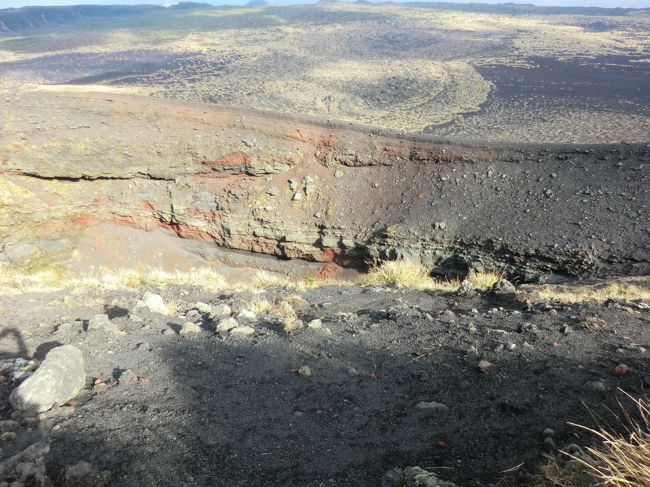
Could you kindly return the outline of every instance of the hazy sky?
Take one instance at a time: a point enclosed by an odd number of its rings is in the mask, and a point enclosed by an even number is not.
[[[158,4],[173,3],[173,0],[0,0],[0,8],[19,7],[31,5],[60,5],[83,4]],[[532,3],[538,5],[583,6],[618,7],[650,8],[650,0],[521,0],[516,3]],[[211,3],[218,5],[229,4],[243,4],[248,0],[194,0],[198,2]],[[443,0],[458,3],[504,3],[511,0]],[[304,0],[305,3],[311,3],[316,0]],[[286,1],[286,3],[304,3],[294,1]],[[276,3],[285,3],[283,0],[276,0]]]

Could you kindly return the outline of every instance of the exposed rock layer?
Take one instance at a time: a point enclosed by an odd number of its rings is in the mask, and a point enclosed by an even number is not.
[[[650,259],[648,213],[650,147],[646,145],[548,146],[451,143],[419,136],[406,136],[354,126],[247,111],[114,95],[31,93],[13,95],[0,102],[0,115],[11,122],[0,135],[0,237],[6,252],[19,242],[72,237],[77,230],[101,222],[121,223],[147,229],[164,227],[183,237],[210,241],[222,247],[352,266],[401,256],[416,258],[443,271],[461,272],[471,266],[500,265],[527,279],[540,271],[579,275],[648,273]]]

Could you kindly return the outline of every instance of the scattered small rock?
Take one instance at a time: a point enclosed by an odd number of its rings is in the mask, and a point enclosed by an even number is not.
[[[492,363],[484,359],[480,361],[478,365],[478,370],[482,373],[487,373],[487,372],[493,365]]]
[[[120,384],[133,384],[138,383],[139,379],[137,375],[131,369],[127,369],[119,372],[119,374],[116,378],[118,379]]]
[[[493,286],[492,290],[493,294],[498,295],[512,295],[516,294],[516,288],[512,283],[505,279],[501,279]]]
[[[243,325],[242,326],[238,326],[230,330],[230,334],[235,335],[245,336],[249,336],[255,333],[255,329],[249,326]]]
[[[246,309],[241,309],[237,315],[237,319],[240,320],[248,321],[252,321],[256,320],[257,316],[256,315],[253,311]]]
[[[300,376],[306,377],[310,377],[312,375],[312,371],[310,367],[307,365],[303,365],[305,366],[300,367],[297,372]]]
[[[200,333],[202,329],[198,324],[191,322],[187,322],[185,323],[184,323],[179,333],[180,335],[184,335]]]
[[[231,316],[232,312],[231,307],[227,304],[223,303],[213,307],[209,317],[213,320],[217,321]]]
[[[612,374],[618,377],[628,374],[630,371],[630,367],[625,364],[620,364],[613,368]]]
[[[322,327],[322,320],[318,319],[314,319],[307,324],[307,327],[311,329],[321,329]]]
[[[5,377],[13,381],[24,379],[32,375],[32,373],[40,366],[40,362],[36,360],[27,360],[23,358],[17,358],[13,359],[7,359],[0,361],[0,375]]]
[[[116,335],[125,335],[126,333],[122,331],[119,327],[112,322],[107,314],[97,314],[88,319],[88,331],[103,330],[112,333]]]
[[[421,401],[416,405],[416,409],[434,411],[447,413],[449,409],[445,404],[439,402],[433,401],[428,402],[426,401]]]
[[[457,294],[461,296],[470,296],[476,294],[476,288],[473,283],[467,280],[463,280],[465,281],[462,281],[457,291]]]
[[[441,480],[434,474],[427,471],[419,467],[408,467],[404,469],[397,468],[386,473],[382,478],[381,487],[457,487],[455,483]]]
[[[211,314],[213,310],[212,306],[206,303],[202,302],[198,302],[194,304],[194,309],[205,315],[209,315]]]
[[[219,333],[223,332],[227,332],[239,326],[239,324],[236,319],[232,318],[227,318],[220,320],[215,330]]]

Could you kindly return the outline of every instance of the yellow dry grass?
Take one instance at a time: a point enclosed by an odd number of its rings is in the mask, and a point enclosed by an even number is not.
[[[373,269],[361,279],[361,284],[369,286],[377,286],[400,285],[412,289],[422,291],[445,292],[455,292],[460,284],[456,281],[442,281],[432,278],[428,269],[421,264],[406,260],[398,260],[396,261],[388,261]]]
[[[18,268],[0,264],[0,294],[14,294],[26,292],[46,292],[59,289],[68,289],[93,287],[105,289],[136,288],[147,286],[160,287],[180,287],[197,286],[209,291],[215,291],[236,290],[234,286],[228,284],[223,276],[208,268],[201,268],[188,271],[177,271],[171,272],[156,268],[150,268],[142,270],[129,269],[113,271],[101,269],[91,274],[76,276],[57,265],[38,258],[32,258],[24,265]]]
[[[490,271],[479,271],[468,274],[467,280],[473,284],[478,290],[483,290],[483,291],[492,289],[495,284],[506,277],[505,271],[498,271],[494,272]]]
[[[252,283],[253,287],[261,289],[276,288],[283,288],[287,289],[296,287],[296,283],[284,276],[277,274],[273,274],[266,271],[259,271],[256,275]]]
[[[534,288],[533,295],[537,300],[544,301],[554,301],[569,304],[575,304],[585,302],[604,302],[608,300],[630,301],[635,300],[650,301],[650,290],[636,285],[619,282],[595,285],[573,286],[561,286],[547,285]]]
[[[561,451],[556,454],[545,456],[545,461],[531,478],[522,483],[508,478],[504,479],[505,485],[524,487],[593,487],[600,486],[623,487],[650,487],[650,403],[645,399],[636,399],[621,391],[632,402],[634,413],[630,414],[621,404],[623,433],[615,433],[608,427],[601,426],[591,428],[575,424],[571,424],[590,433],[598,440],[597,445],[583,449],[574,446],[570,451]],[[519,466],[508,471],[507,474],[515,473]]]
[[[60,289],[91,288],[110,289],[150,287],[199,287],[207,291],[233,293],[249,290],[277,289],[298,291],[326,285],[352,285],[352,283],[333,280],[320,280],[312,278],[294,280],[282,275],[261,271],[249,282],[232,283],[227,281],[224,276],[208,267],[197,268],[187,271],[167,271],[159,268],[125,269],[114,270],[101,268],[93,272],[85,274],[74,274],[61,265],[56,263],[47,254],[37,252],[19,266],[11,266],[0,262],[0,294],[7,295],[29,292],[47,292]],[[263,313],[264,301],[259,299],[257,314]]]
[[[600,440],[600,446],[585,449],[592,461],[577,459],[601,484],[616,487],[650,487],[650,403],[642,399],[635,399],[626,394],[633,402],[639,419],[635,419],[629,414],[624,411],[624,421],[627,427],[625,432],[621,434],[609,431],[603,428],[595,429],[575,425],[592,433]]]

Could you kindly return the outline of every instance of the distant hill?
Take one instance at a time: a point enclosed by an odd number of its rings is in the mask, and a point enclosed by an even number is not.
[[[537,14],[542,15],[573,15],[621,16],[625,15],[643,13],[650,14],[650,9],[618,8],[588,7],[567,7],[539,6],[531,4],[509,2],[500,4],[459,3],[445,2],[395,2],[389,1],[381,3],[385,4],[406,5],[412,7],[446,10],[458,10],[472,12],[497,13],[515,15]]]
[[[168,8],[179,9],[208,8],[215,8],[211,5],[191,2],[182,2],[168,7],[153,5],[135,5],[131,6],[109,5],[89,5],[42,7],[31,7],[0,9],[0,33],[10,33],[27,29],[49,27],[87,20],[107,19],[164,10]]]
[[[267,6],[271,4],[268,1],[264,0],[249,0],[245,5],[245,7],[250,7],[250,8]]]

